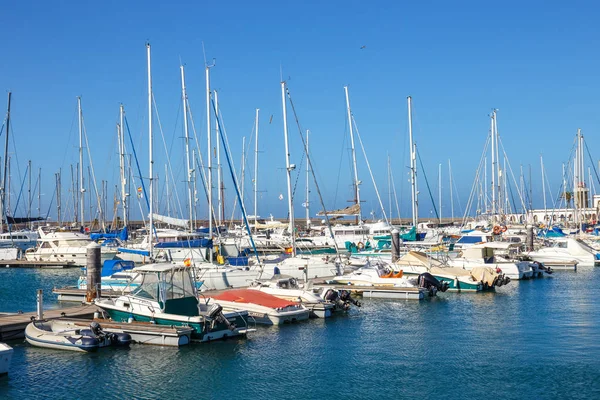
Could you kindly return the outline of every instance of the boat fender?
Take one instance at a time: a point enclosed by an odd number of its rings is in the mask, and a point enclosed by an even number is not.
[[[358,242],[357,247],[360,250],[364,249],[365,246],[363,242]]]
[[[111,343],[112,344],[116,346],[123,347],[129,346],[132,340],[131,335],[130,335],[126,333],[120,333],[114,332],[116,333],[110,333],[109,336]]]
[[[495,235],[499,235],[501,232],[501,227],[497,225],[493,227],[493,234]]]

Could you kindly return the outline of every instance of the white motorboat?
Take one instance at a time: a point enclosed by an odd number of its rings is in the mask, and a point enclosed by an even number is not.
[[[572,264],[573,260],[581,267],[588,267],[600,265],[600,254],[582,240],[569,237],[562,237],[556,238],[551,241],[547,242],[547,246],[540,248],[537,250],[524,253],[532,259],[539,262],[544,263],[560,265]]]
[[[128,346],[131,341],[131,335],[122,333],[104,332],[97,322],[91,322],[89,329],[84,329],[72,322],[59,320],[41,320],[32,322],[25,328],[25,337],[27,342],[34,346],[55,349],[85,352],[95,351],[99,348],[116,345],[121,346]]]
[[[86,266],[86,262],[87,246],[93,242],[87,235],[78,232],[64,231],[53,231],[46,234],[41,227],[37,230],[40,236],[37,247],[28,249],[25,253],[25,257],[27,261],[48,262],[61,262],[73,266]],[[107,247],[101,247],[101,262],[108,260],[113,259],[117,253],[115,249]]]
[[[528,279],[533,277],[533,270],[529,261],[519,261],[501,260],[494,255],[496,251],[501,252],[508,256],[512,249],[516,249],[518,245],[507,242],[488,242],[486,243],[474,244],[468,247],[463,248],[458,257],[448,259],[448,266],[457,267],[469,270],[479,267],[490,267],[496,270],[496,272],[501,273],[512,280]]]
[[[5,343],[0,342],[0,376],[8,373],[13,353],[13,348]]]
[[[296,278],[287,277],[275,278],[268,281],[255,281],[249,289],[256,290],[275,296],[281,299],[297,303],[302,305],[310,311],[310,317],[326,318],[331,316],[334,311],[348,310],[338,307],[336,303],[327,301],[313,291],[305,290],[299,286]]]
[[[232,311],[247,310],[250,317],[254,318],[257,324],[274,325],[278,325],[305,320],[309,318],[310,311],[301,304],[281,299],[273,295],[256,290],[244,289],[231,289],[216,295],[212,295],[208,303],[217,302],[226,310]]]

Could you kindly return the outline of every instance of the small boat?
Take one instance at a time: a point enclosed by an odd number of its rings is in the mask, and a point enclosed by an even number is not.
[[[222,306],[224,310],[234,311],[243,310],[247,310],[250,317],[253,317],[257,324],[274,325],[278,325],[305,320],[309,318],[310,311],[300,304],[279,298],[270,294],[250,289],[235,289],[225,291],[217,295],[210,296],[212,300],[216,300]]]
[[[13,348],[5,343],[0,342],[0,376],[7,374],[9,369],[13,353]]]
[[[30,322],[25,330],[25,337],[28,343],[34,346],[48,348],[85,352],[96,351],[98,348],[112,346],[128,346],[131,341],[131,335],[122,333],[104,332],[99,323],[94,321],[90,324],[89,329],[83,329],[72,322],[57,320],[42,320]]]
[[[139,285],[133,282],[133,278],[138,275],[131,270],[135,267],[133,261],[129,261],[114,259],[116,260],[104,260],[101,272],[101,290],[109,290],[119,292],[134,290]],[[79,289],[87,289],[87,276],[84,271],[84,275],[80,276],[78,280],[77,287]],[[86,267],[81,269],[86,272]]]
[[[327,292],[329,299],[326,299],[319,294],[300,286],[295,278],[289,277],[282,277],[278,278],[274,278],[268,281],[254,281],[249,289],[256,290],[273,295],[279,298],[300,304],[309,309],[311,317],[324,318],[330,317],[334,312],[341,311],[346,311],[350,308],[350,304],[354,304],[360,307],[360,303],[346,298],[340,300],[340,294],[335,295]]]

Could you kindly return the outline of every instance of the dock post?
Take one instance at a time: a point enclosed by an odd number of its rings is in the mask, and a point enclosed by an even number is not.
[[[397,229],[393,229],[392,232],[392,262],[396,262],[399,258],[400,252],[400,237],[399,232]]]
[[[86,261],[87,279],[86,302],[92,302],[94,298],[99,298],[101,294],[100,288],[101,282],[101,272],[102,268],[101,261],[101,246],[93,241],[86,247]]]
[[[534,242],[533,225],[529,224],[528,224],[526,228],[527,235],[526,244],[528,251],[533,251],[534,249]]]
[[[38,288],[36,297],[37,305],[37,319],[42,321],[43,317],[43,290]]]

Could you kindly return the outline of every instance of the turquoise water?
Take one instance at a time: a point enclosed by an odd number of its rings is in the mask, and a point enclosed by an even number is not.
[[[520,399],[600,399],[600,311],[596,283],[600,278],[600,269],[589,268],[573,273],[561,272],[542,280],[515,282],[492,293],[476,294],[446,293],[424,301],[397,301],[365,300],[363,308],[329,320],[315,320],[282,327],[261,327],[247,339],[188,346],[178,349],[134,345],[129,349],[104,349],[92,355],[36,348],[21,342],[10,342],[15,351],[9,377],[0,378],[0,398],[111,399],[221,399],[242,398],[295,399],[352,398],[395,399],[411,397],[444,399],[479,398]],[[35,287],[74,283],[78,272],[64,271],[0,270],[0,311],[35,309]],[[19,298],[28,295],[27,303]]]

